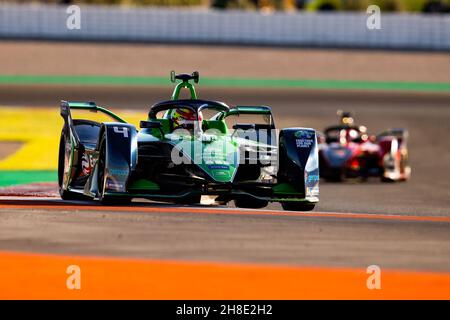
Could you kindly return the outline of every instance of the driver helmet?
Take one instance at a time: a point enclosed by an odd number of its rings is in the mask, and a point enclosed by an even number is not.
[[[191,124],[195,124],[196,121],[202,122],[203,120],[203,116],[201,112],[198,112],[198,119],[195,111],[189,108],[177,108],[172,112],[171,119],[173,123],[173,128],[174,130],[180,128],[187,128],[187,125]]]

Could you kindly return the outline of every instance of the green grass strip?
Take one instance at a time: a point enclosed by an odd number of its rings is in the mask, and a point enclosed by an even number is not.
[[[294,88],[317,89],[370,90],[422,91],[443,92],[450,92],[450,83],[414,82],[386,81],[359,81],[337,80],[318,80],[286,79],[216,78],[201,78],[200,82],[202,86],[240,88],[244,87],[249,88]],[[12,84],[35,85],[40,84],[53,85],[109,85],[132,86],[165,86],[170,85],[168,77],[143,77],[121,76],[60,76],[38,75],[0,75],[0,84]]]
[[[33,171],[0,171],[0,187],[6,187],[10,186],[42,182],[57,182],[57,172],[53,170],[45,170],[39,171],[35,170]]]

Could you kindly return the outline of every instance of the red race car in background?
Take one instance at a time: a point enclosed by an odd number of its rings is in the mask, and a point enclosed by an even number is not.
[[[331,126],[325,129],[323,133],[319,134],[319,158],[320,176],[326,180],[331,181],[342,181],[348,178],[358,178],[365,180],[371,177],[380,177],[382,181],[405,181],[409,179],[411,172],[408,159],[408,150],[407,146],[408,134],[407,130],[403,129],[390,129],[376,136],[369,136],[366,127],[355,125],[352,115],[348,112],[337,111],[340,117],[341,123],[335,126]]]

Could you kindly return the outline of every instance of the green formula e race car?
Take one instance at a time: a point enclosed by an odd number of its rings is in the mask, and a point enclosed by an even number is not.
[[[125,121],[114,113],[91,102],[72,102],[62,101],[60,109],[64,122],[60,140],[58,174],[59,189],[62,199],[71,200],[83,198],[97,199],[104,204],[116,205],[129,203],[134,197],[185,204],[196,204],[208,201],[225,204],[233,200],[237,207],[248,208],[263,208],[270,202],[279,202],[285,210],[306,211],[312,210],[318,201],[319,191],[319,167],[316,131],[308,128],[290,128],[276,131],[271,109],[266,106],[241,106],[229,107],[225,103],[198,99],[192,82],[198,83],[199,77],[198,72],[177,75],[172,71],[171,80],[177,83],[171,99],[157,103],[150,108],[147,119],[140,122],[140,130]],[[87,110],[109,117],[110,121],[95,121],[73,117],[75,110]],[[179,99],[181,90],[188,90],[191,99]]]

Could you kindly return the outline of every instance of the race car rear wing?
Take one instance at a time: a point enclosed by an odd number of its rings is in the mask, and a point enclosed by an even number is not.
[[[268,106],[237,106],[232,109],[229,111],[234,111],[238,113],[262,113],[271,114],[271,108]]]
[[[256,124],[260,127],[263,127],[271,129],[275,129],[275,126],[271,108],[268,106],[237,106],[232,108],[225,114],[223,114],[221,120],[225,119],[226,117],[235,115],[235,116],[247,114],[263,115],[267,115],[269,118],[268,124]]]
[[[393,128],[385,131],[378,135],[377,138],[387,137],[391,136],[396,138],[399,139],[408,139],[409,135],[409,133],[406,129],[400,128]]]
[[[222,115],[222,120],[225,120],[229,117],[244,115],[250,115],[250,117],[246,117],[247,122],[244,123],[240,122],[235,123],[232,127],[234,130],[233,135],[247,140],[253,140],[256,142],[274,146],[276,143],[276,138],[275,125],[271,108],[268,106],[235,106],[226,113]]]

